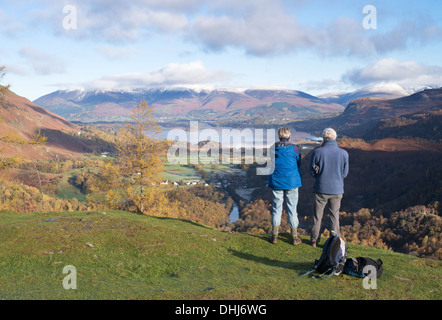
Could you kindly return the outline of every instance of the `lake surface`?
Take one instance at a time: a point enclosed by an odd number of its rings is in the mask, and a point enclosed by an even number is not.
[[[229,223],[233,223],[239,220],[239,210],[237,204],[234,202],[230,216]]]
[[[223,146],[229,146],[232,148],[237,148],[246,147],[244,148],[261,147],[268,148],[277,141],[279,141],[277,131],[278,127],[267,129],[257,127],[243,128],[239,129],[231,127],[212,127],[206,124],[195,123],[190,125],[190,132],[188,128],[178,126],[176,127],[162,127],[162,132],[154,137],[162,139],[166,139],[181,141],[186,141],[196,145],[198,142],[208,140],[216,142],[220,142]],[[309,133],[295,130],[291,127],[292,134],[292,140],[303,139],[318,139]]]

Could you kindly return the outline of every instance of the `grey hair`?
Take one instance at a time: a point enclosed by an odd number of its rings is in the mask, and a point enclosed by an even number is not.
[[[323,130],[322,135],[324,141],[331,140],[336,140],[337,136],[337,134],[335,130],[331,128],[327,128]]]

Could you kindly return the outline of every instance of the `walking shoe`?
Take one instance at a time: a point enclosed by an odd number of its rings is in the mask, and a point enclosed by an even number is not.
[[[277,243],[277,236],[274,235],[270,235],[269,240],[270,243],[275,244]]]
[[[294,245],[298,245],[302,243],[302,241],[299,237],[295,237],[297,238],[294,238],[292,244]]]
[[[318,241],[314,241],[310,240],[310,242],[311,246],[316,248],[317,247]]]
[[[293,228],[291,229],[292,243],[294,245],[298,245],[303,242],[302,241],[298,236],[297,229],[298,228]]]

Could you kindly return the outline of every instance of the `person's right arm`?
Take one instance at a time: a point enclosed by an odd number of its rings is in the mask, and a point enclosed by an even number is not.
[[[317,156],[315,151],[314,150],[311,157],[310,166],[310,174],[314,177],[316,177],[318,175],[319,171],[319,167],[317,163],[317,159],[316,158]]]

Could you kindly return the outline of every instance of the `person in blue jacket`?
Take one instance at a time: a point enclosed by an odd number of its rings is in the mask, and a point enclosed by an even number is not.
[[[315,203],[313,225],[311,231],[311,235],[310,242],[315,248],[320,239],[320,229],[325,207],[328,204],[332,231],[339,236],[339,213],[341,202],[344,192],[344,180],[347,176],[349,171],[349,159],[347,151],[340,149],[336,141],[337,136],[336,131],[331,128],[325,128],[322,134],[323,138],[322,146],[314,150],[311,157],[310,166],[310,174],[316,179],[313,187],[313,191],[315,195]]]
[[[290,142],[291,132],[289,128],[279,128],[278,133],[280,141],[275,143],[271,149],[271,154],[273,167],[273,171],[269,177],[268,185],[272,190],[273,196],[272,209],[271,213],[272,217],[271,221],[272,227],[270,238],[270,242],[277,243],[277,241],[281,219],[284,200],[287,206],[288,220],[294,245],[298,245],[302,242],[297,233],[297,229],[299,222],[297,213],[298,195],[298,188],[302,186],[301,175],[299,169],[300,167],[301,155],[299,147]]]

